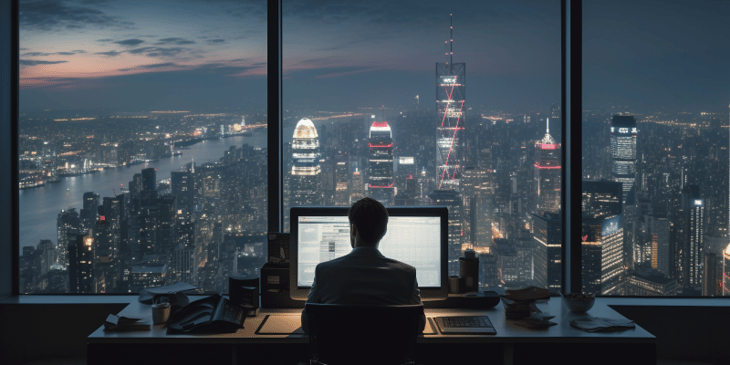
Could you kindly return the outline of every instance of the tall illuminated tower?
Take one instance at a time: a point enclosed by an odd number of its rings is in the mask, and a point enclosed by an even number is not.
[[[321,205],[322,195],[319,189],[319,185],[321,169],[319,161],[319,141],[316,129],[312,121],[307,118],[302,118],[297,124],[293,133],[292,150],[292,171],[291,169],[292,180],[290,186],[291,195],[290,202],[291,206]]]
[[[624,116],[614,115],[611,122],[610,131],[610,143],[612,163],[612,180],[622,183],[622,189],[623,193],[622,198],[625,205],[634,205],[634,193],[630,194],[634,186],[636,175],[636,148],[637,130],[635,118],[632,116]]]
[[[464,154],[465,140],[464,136],[465,126],[465,63],[453,63],[453,17],[450,32],[450,40],[446,42],[449,48],[446,54],[448,61],[444,63],[436,63],[436,99],[438,118],[437,123],[437,176],[439,189],[455,189],[459,187],[460,171],[461,167],[464,162]]]
[[[369,152],[368,166],[369,168],[368,193],[369,196],[385,205],[392,205],[394,193],[393,172],[393,148],[392,132],[390,127],[386,121],[381,122],[373,122],[370,128],[368,144]]]
[[[547,118],[547,126],[546,133],[542,140],[535,143],[536,153],[535,172],[534,177],[535,181],[537,205],[536,212],[539,214],[543,212],[554,212],[560,209],[561,179],[561,167],[560,163],[561,159],[561,144],[556,143],[550,134],[549,129],[549,118]]]
[[[677,265],[676,269],[679,274],[681,284],[686,287],[701,289],[703,269],[704,264],[702,261],[704,247],[705,225],[706,220],[705,213],[705,200],[701,196],[697,185],[687,184],[681,192],[681,206],[683,218],[681,223],[683,231],[683,235],[679,239],[679,245],[675,249],[676,256],[675,261]]]

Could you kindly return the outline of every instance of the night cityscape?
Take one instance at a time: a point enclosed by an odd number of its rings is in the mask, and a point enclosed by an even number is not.
[[[238,108],[182,102],[154,103],[129,108],[134,99],[86,109],[79,106],[47,108],[40,101],[42,92],[79,88],[75,101],[85,99],[91,81],[51,80],[64,70],[38,75],[67,61],[44,61],[28,47],[26,68],[21,73],[21,114],[19,126],[20,205],[20,292],[27,294],[68,293],[137,293],[142,289],[184,281],[210,293],[226,290],[230,275],[255,276],[267,257],[267,114],[260,94]],[[311,65],[303,66],[298,54],[289,65],[292,96],[286,96],[283,126],[283,230],[289,231],[288,209],[293,206],[322,205],[348,206],[366,195],[390,206],[446,205],[449,210],[449,275],[459,275],[458,259],[473,249],[479,259],[479,290],[514,289],[535,285],[559,292],[562,284],[561,180],[564,173],[560,92],[559,41],[553,54],[534,56],[550,60],[546,69],[532,70],[537,87],[516,79],[497,103],[490,99],[499,87],[486,66],[477,63],[471,42],[460,55],[459,37],[473,37],[460,29],[457,14],[430,25],[441,43],[426,50],[415,71],[396,68],[371,72],[378,81],[395,72],[418,84],[389,101],[390,95],[339,102],[336,89],[326,103],[310,102],[311,94],[301,91]],[[672,99],[630,103],[598,95],[585,98],[582,120],[582,292],[616,296],[730,296],[730,117],[727,92],[713,98],[723,102],[679,105]],[[109,77],[122,84],[146,74],[193,72],[244,72],[254,86],[263,81],[259,55],[211,69],[182,62],[150,65]],[[114,52],[143,55],[161,62],[195,53],[187,50],[165,55],[163,47],[234,42],[220,38],[193,41],[159,35],[155,46],[145,47],[153,40],[122,36],[97,43],[117,44]],[[366,88],[370,81],[355,78],[370,72],[367,58],[360,69],[344,62],[342,70],[324,64],[311,83],[342,77]],[[559,40],[559,16],[546,28]],[[44,34],[44,28],[27,26],[29,34]],[[586,56],[587,74],[591,71],[591,58]],[[542,46],[548,39],[531,39]],[[110,90],[123,90],[110,81]],[[28,34],[28,45],[37,40]]]

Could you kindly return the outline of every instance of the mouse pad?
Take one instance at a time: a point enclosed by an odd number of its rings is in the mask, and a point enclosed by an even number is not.
[[[305,334],[301,328],[301,315],[297,314],[295,315],[267,315],[255,333],[263,335],[278,335]],[[436,333],[432,318],[428,318],[423,333],[425,335],[431,335]]]
[[[301,328],[301,314],[296,314],[294,315],[267,315],[262,323],[257,330],[255,334],[268,335],[280,335],[301,334],[305,334]]]

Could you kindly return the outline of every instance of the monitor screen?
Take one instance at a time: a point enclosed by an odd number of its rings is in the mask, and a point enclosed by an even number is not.
[[[389,207],[388,229],[378,247],[382,254],[415,267],[418,283],[423,299],[444,299],[447,295],[446,261],[447,257],[447,211],[445,207]],[[296,207],[291,209],[291,268],[290,289],[292,298],[301,300],[305,299],[312,284],[317,264],[346,255],[351,252],[349,222],[347,217],[348,207],[312,207],[302,208]]]

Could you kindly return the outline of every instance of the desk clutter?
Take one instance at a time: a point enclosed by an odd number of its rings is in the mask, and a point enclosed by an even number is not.
[[[505,316],[510,324],[520,327],[532,329],[546,328],[558,324],[549,320],[555,317],[555,316],[544,313],[538,308],[536,304],[538,300],[550,300],[550,294],[548,290],[544,288],[532,287],[516,290],[508,290],[506,294],[502,296],[502,300],[505,310]]]
[[[578,318],[570,321],[571,326],[572,326],[587,332],[605,332],[618,331],[635,328],[635,324],[633,320],[623,319],[617,319],[594,317],[588,317]]]

